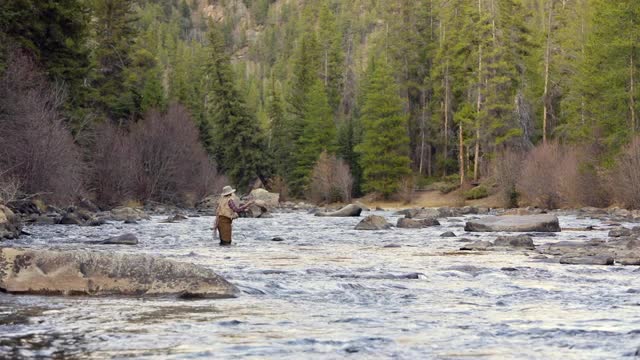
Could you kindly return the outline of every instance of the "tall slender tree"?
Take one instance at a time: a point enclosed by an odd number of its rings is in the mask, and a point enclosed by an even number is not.
[[[213,125],[214,153],[219,169],[229,176],[240,189],[246,190],[252,180],[259,178],[265,182],[268,175],[270,164],[266,155],[266,145],[254,112],[248,108],[244,99],[235,82],[233,72],[231,68],[230,59],[226,52],[223,38],[216,26],[212,24],[208,38],[209,42],[209,56],[206,73],[210,94],[209,102],[210,106],[209,114]]]
[[[406,133],[406,117],[403,113],[403,100],[398,94],[398,87],[393,79],[391,67],[384,61],[377,62],[372,60],[369,66],[368,74],[369,78],[363,95],[362,114],[361,119],[363,127],[363,141],[357,148],[361,155],[361,163],[364,181],[363,188],[364,192],[378,192],[387,198],[398,190],[401,179],[411,174],[407,131]]]

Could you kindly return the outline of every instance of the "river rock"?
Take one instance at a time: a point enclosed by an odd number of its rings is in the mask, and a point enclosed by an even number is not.
[[[460,250],[467,251],[483,251],[487,250],[494,245],[491,242],[487,241],[475,241],[475,242],[468,244],[465,245],[460,248]]]
[[[84,198],[77,203],[78,207],[79,208],[95,213],[99,212],[100,208],[94,203],[91,200]]]
[[[405,217],[411,219],[428,219],[437,218],[441,216],[439,211],[437,210],[439,209],[431,208],[426,208],[422,209],[416,209],[416,211],[412,211],[408,213]]]
[[[217,195],[209,195],[196,203],[195,205],[196,209],[201,210],[212,210],[216,211],[219,198],[219,196]]]
[[[176,214],[174,215],[169,217],[165,220],[162,222],[169,223],[173,223],[188,219],[188,217],[184,215],[180,214]]]
[[[115,295],[134,296],[157,295],[176,295],[183,298],[223,298],[234,297],[239,293],[237,288],[209,269],[189,263],[183,263],[147,255],[136,255],[77,250],[59,251],[10,248],[0,248],[0,290],[10,293],[21,294],[74,295]]]
[[[127,233],[122,235],[110,238],[100,242],[100,244],[115,245],[137,245],[138,243],[138,239],[134,234],[130,233]]]
[[[634,233],[633,232],[632,230],[624,227],[618,227],[618,228],[610,230],[608,234],[609,237],[625,237],[630,236]]]
[[[450,231],[446,231],[448,232],[445,232],[441,234],[440,233],[440,237],[447,238],[454,237],[458,236],[456,234]]]
[[[391,228],[391,226],[384,217],[376,215],[369,215],[363,219],[360,223],[356,225],[355,230],[383,230]]]
[[[15,215],[11,209],[4,205],[0,205],[0,240],[5,239],[13,239],[17,238],[21,234],[22,228],[22,224],[19,218]]]
[[[59,222],[59,224],[64,225],[81,225],[83,224],[83,220],[79,217],[77,213],[73,212],[66,212],[62,217]]]
[[[251,191],[250,195],[256,202],[260,202],[261,206],[266,207],[267,209],[271,208],[275,208],[279,206],[280,193],[273,193],[261,188],[255,189]]]
[[[560,264],[581,265],[613,265],[614,261],[613,257],[607,256],[565,256],[560,259]]]
[[[140,209],[128,207],[120,207],[114,209],[110,211],[109,219],[116,221],[120,221],[133,220],[137,221],[144,220],[149,220],[150,216]]]
[[[397,222],[397,228],[423,228],[427,227],[440,225],[437,219],[433,218],[417,219],[399,218]]]
[[[103,219],[97,219],[93,218],[86,222],[85,225],[95,227],[104,225],[107,222]]]
[[[362,208],[355,204],[350,204],[336,211],[330,212],[316,212],[314,216],[331,217],[359,217],[362,211]]]
[[[520,216],[514,215],[494,216],[490,216],[474,220],[468,221],[465,226],[465,231],[476,232],[561,232],[558,218],[553,215],[543,214],[541,215],[528,215]]]
[[[501,236],[497,238],[494,242],[494,246],[501,247],[521,248],[530,249],[534,249],[535,247],[533,241],[531,237],[526,235],[519,235],[517,236]]]
[[[256,218],[267,218],[271,215],[268,211],[268,209],[261,200],[255,200],[257,201],[253,204],[245,211],[240,214],[241,217]]]
[[[52,225],[59,221],[55,218],[50,216],[42,215],[41,215],[37,218],[35,219],[34,224],[37,225]]]
[[[7,203],[6,206],[16,215],[27,215],[36,214],[40,216],[41,212],[37,204],[34,200],[16,200]]]

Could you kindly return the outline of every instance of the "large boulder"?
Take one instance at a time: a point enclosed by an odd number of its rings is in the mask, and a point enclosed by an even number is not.
[[[19,218],[7,207],[3,205],[0,205],[0,240],[5,239],[12,239],[16,238],[21,234],[22,226]]]
[[[391,228],[391,224],[387,222],[385,218],[381,216],[375,215],[369,215],[357,224],[355,228],[357,230],[383,230]]]
[[[541,215],[526,215],[520,216],[514,215],[494,216],[490,216],[474,220],[468,221],[465,226],[465,231],[474,232],[561,232],[558,218],[553,215],[543,214]]]
[[[64,251],[39,250],[12,248],[0,248],[0,290],[10,293],[61,295],[119,295],[134,296],[157,295],[175,295],[185,298],[221,298],[234,297],[238,292],[237,288],[209,269],[191,264],[177,262],[147,255],[116,254],[108,252],[94,252],[78,250]]]
[[[314,216],[333,217],[356,217],[361,215],[362,209],[361,207],[355,204],[350,204],[336,211],[330,212],[316,212]]]
[[[259,205],[268,208],[266,209],[278,207],[279,205],[280,193],[272,193],[264,189],[258,188],[260,189],[255,189],[251,191],[250,195]]]
[[[440,225],[437,219],[433,218],[417,219],[399,218],[397,222],[397,228],[423,228]]]

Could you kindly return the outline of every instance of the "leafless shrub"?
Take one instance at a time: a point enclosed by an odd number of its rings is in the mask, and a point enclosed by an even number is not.
[[[200,142],[197,128],[184,107],[173,103],[165,114],[152,109],[143,120],[133,126],[129,134],[108,125],[99,130],[100,135],[96,137],[96,153],[94,157],[93,178],[95,189],[102,204],[113,205],[129,200],[150,201],[191,206],[198,200],[207,195],[219,192],[226,180],[217,173],[215,165],[210,160]]]
[[[268,183],[268,187],[272,192],[279,193],[281,202],[287,201],[289,197],[289,191],[288,186],[284,178],[280,177],[281,176],[277,176],[271,179],[270,179]]]
[[[400,201],[401,201],[405,204],[409,204],[415,197],[415,182],[413,177],[408,176],[401,179],[399,189],[397,194],[396,194]]]
[[[616,202],[628,208],[636,209],[640,208],[640,137],[636,137],[629,145],[627,145],[619,157],[615,166],[611,172],[609,177],[613,196]]]
[[[608,195],[602,183],[602,178],[598,170],[596,159],[598,154],[594,147],[585,146],[581,147],[567,146],[555,143],[538,146],[528,153],[524,159],[521,172],[517,182],[516,189],[526,200],[533,205],[546,208],[592,206],[608,206]],[[508,167],[515,167],[516,158],[499,165],[506,168],[502,172],[502,180],[500,176],[496,180],[504,182],[506,177],[510,182],[514,178],[509,175]]]
[[[82,164],[79,151],[59,111],[65,97],[65,93],[62,87],[51,85],[29,56],[15,50],[9,57],[8,65],[0,81],[0,167],[7,172],[4,176],[20,183],[24,192],[30,194],[41,194],[45,200],[58,203],[69,203],[82,189]]]
[[[605,207],[609,205],[609,195],[603,183],[603,178],[597,164],[597,159],[600,155],[596,146],[576,146],[565,149],[563,158],[557,169],[560,186],[569,204],[573,206],[584,206]]]
[[[311,200],[317,203],[328,203],[338,201],[350,202],[353,182],[353,179],[348,166],[344,161],[333,156],[323,152],[316,163],[312,172],[309,196]]]
[[[3,174],[7,173],[0,170],[0,204],[1,204],[16,200],[20,191],[21,185],[19,180],[15,178],[11,178]]]
[[[516,187],[521,174],[524,161],[526,154],[520,151],[505,150],[495,158],[494,177],[499,190],[499,193],[506,207],[511,208],[518,206],[518,199],[519,195]]]
[[[93,149],[92,174],[92,189],[96,195],[96,200],[99,204],[109,207],[121,204],[124,201],[134,199],[136,195],[135,192],[138,179],[142,177],[141,158],[131,138],[126,132],[109,123],[100,125],[96,130]]]
[[[539,207],[552,209],[560,206],[566,203],[566,198],[562,192],[560,181],[558,177],[559,164],[563,163],[563,149],[559,144],[554,143],[540,145],[529,152],[525,159],[521,174],[517,184],[517,191],[523,195],[531,204]]]

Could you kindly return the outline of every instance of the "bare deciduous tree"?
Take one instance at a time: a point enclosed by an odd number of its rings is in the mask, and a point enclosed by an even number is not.
[[[82,161],[78,150],[59,110],[65,98],[65,90],[61,87],[50,84],[44,75],[29,56],[18,51],[10,53],[7,67],[0,81],[0,168],[4,169],[1,179],[12,179],[20,183],[22,192],[29,194],[40,193],[45,200],[61,203],[67,203],[82,192]]]
[[[636,209],[640,208],[640,137],[636,137],[624,150],[619,159],[616,166],[611,173],[610,178],[611,187],[615,201],[623,206]]]
[[[201,198],[207,195],[217,193],[225,183],[225,179],[217,173],[215,165],[208,157],[199,140],[198,130],[185,108],[177,104],[172,104],[164,114],[154,110],[150,111],[143,120],[133,126],[129,133],[115,129],[113,125],[104,125],[99,131],[96,141],[93,171],[93,181],[100,202],[106,205],[114,205],[130,200],[166,202],[184,205],[192,205]]]
[[[342,160],[323,152],[316,163],[312,173],[309,197],[314,201],[318,203],[340,201],[349,201],[351,198],[353,179],[348,165]]]

